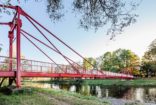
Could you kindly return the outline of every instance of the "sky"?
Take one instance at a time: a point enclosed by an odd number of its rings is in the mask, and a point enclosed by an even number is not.
[[[133,51],[135,53],[140,57],[142,57],[145,51],[147,51],[149,45],[155,38],[156,40],[156,8],[155,3],[156,5],[156,0],[143,0],[141,4],[137,9],[135,12],[140,16],[137,18],[137,22],[126,28],[122,34],[118,35],[112,40],[110,40],[110,36],[106,35],[107,31],[107,26],[105,26],[101,28],[96,32],[94,30],[90,30],[86,31],[83,29],[79,27],[78,20],[80,18],[76,17],[75,18],[75,14],[71,14],[71,11],[65,11],[65,17],[59,22],[53,23],[49,18],[47,13],[46,12],[46,3],[44,0],[40,0],[37,4],[34,0],[30,0],[26,2],[21,2],[17,5],[20,5],[27,13],[38,21],[49,30],[56,35],[73,48],[78,52],[85,57],[94,57],[94,58],[98,57],[102,55],[106,52],[109,51],[113,51],[120,48],[129,49]],[[23,55],[28,59],[32,59],[44,61],[50,61],[34,47],[25,39],[22,36],[22,44],[21,49],[22,55]],[[8,39],[7,32],[9,28],[6,26],[0,26],[0,42],[2,45],[3,50],[0,54],[1,55],[8,55]],[[50,36],[47,37],[66,55],[75,61],[81,61],[81,58],[72,53],[71,51],[66,48],[60,43]],[[45,42],[44,38],[39,35],[39,34],[23,16],[22,18],[22,24],[23,22],[22,28],[35,36]],[[59,56],[53,52],[38,43],[37,43],[44,51],[58,63],[65,63],[65,61]],[[0,21],[2,22],[11,20],[12,17],[4,14],[0,14]],[[65,3],[67,4],[65,5],[69,5],[71,0]],[[18,3],[12,3],[16,5]],[[71,9],[69,6],[69,10]],[[46,35],[49,35],[46,33],[45,31]]]

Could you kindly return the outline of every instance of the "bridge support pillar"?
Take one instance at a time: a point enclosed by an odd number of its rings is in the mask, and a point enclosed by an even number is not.
[[[11,21],[9,24],[10,28],[10,30],[8,34],[9,40],[9,71],[13,71],[12,68],[13,64],[12,66],[13,61],[12,57],[13,59],[13,43],[14,35],[12,34],[14,34],[12,30],[13,26],[13,24]],[[10,76],[9,81],[9,86],[12,85],[14,78],[11,78]]]
[[[17,50],[16,54],[17,58],[17,64],[16,79],[16,84],[17,88],[20,88],[21,86],[21,34],[20,34],[22,23],[21,22],[20,15],[21,11],[20,7],[17,6],[17,14],[18,12],[16,22],[17,26],[16,30],[17,28],[17,35],[16,46]]]

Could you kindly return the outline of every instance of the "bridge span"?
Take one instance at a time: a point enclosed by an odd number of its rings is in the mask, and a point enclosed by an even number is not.
[[[94,67],[95,66],[88,61],[88,60],[63,41],[33,18],[20,7],[18,6],[13,6],[1,5],[0,3],[0,8],[4,8],[11,9],[15,12],[14,16],[12,20],[8,22],[0,22],[0,25],[7,26],[10,28],[9,33],[8,31],[9,45],[9,55],[8,57],[4,56],[0,56],[0,78],[3,78],[1,82],[0,81],[0,85],[2,84],[5,78],[9,78],[9,85],[10,85],[15,81],[17,87],[20,88],[21,86],[21,81],[23,77],[39,77],[60,78],[79,78],[86,79],[84,78],[97,79],[105,79],[110,78],[117,79],[115,78],[126,79],[131,79],[135,78],[132,75],[120,73],[116,73],[107,71],[94,69],[90,70],[85,70],[83,66],[79,64],[67,56],[57,48],[55,44],[47,37],[47,34],[59,42],[79,57]],[[39,61],[25,59],[21,59],[21,37],[25,38],[28,41],[38,50],[49,59],[52,63]],[[64,60],[65,59],[68,64],[69,65],[62,65],[57,63],[48,55],[46,51],[44,51],[38,44],[34,43],[37,42],[41,44],[47,48],[61,56]],[[41,36],[47,41],[43,43],[43,40],[39,39],[22,28],[22,23],[22,19],[25,19],[32,25],[28,28],[32,27],[36,29]],[[16,56],[14,59],[13,54],[13,45],[14,41],[16,44]]]
[[[116,78],[123,79],[133,79],[133,76],[131,75],[126,74],[122,73],[118,73],[101,70],[94,70],[96,69],[88,70],[82,69],[78,67],[77,67],[75,71],[70,65],[60,65],[62,64],[56,65],[53,63],[38,61],[35,60],[21,59],[21,77],[42,77],[59,78],[80,78],[101,79],[105,79],[109,78],[118,79]],[[9,57],[1,56],[0,57],[0,77],[14,77],[16,76],[15,73],[17,70],[16,63],[17,62],[13,63],[13,67],[11,72],[9,69]],[[17,59],[15,58],[14,57],[12,61],[14,61]],[[77,70],[79,71],[77,73]]]

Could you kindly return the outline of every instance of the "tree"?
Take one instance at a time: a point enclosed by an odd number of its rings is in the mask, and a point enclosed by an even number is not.
[[[142,59],[142,71],[146,77],[155,76],[156,76],[156,39],[153,41],[152,42],[149,46],[149,48],[145,53]]]
[[[151,52],[145,52],[145,53],[142,59],[142,70],[141,68],[143,75],[144,73],[145,77],[147,77],[156,76],[156,61],[154,60],[153,59],[153,58],[150,53]]]
[[[152,42],[149,47],[149,51],[148,51],[153,58],[153,60],[155,60],[156,62],[156,39],[153,41]]]
[[[113,38],[116,34],[117,34],[123,31],[124,28],[130,25],[136,21],[136,17],[137,17],[136,13],[132,12],[137,8],[135,7],[138,7],[142,0],[137,1],[133,0],[72,0],[71,4],[73,13],[76,13],[76,16],[80,16],[80,21],[79,19],[80,26],[86,29],[94,28],[96,30],[100,27],[102,27],[107,24],[111,28],[109,28],[107,33],[112,35]],[[65,14],[66,12],[62,11],[66,9],[65,7],[66,5],[65,0],[47,0],[47,12],[52,20],[52,21],[56,21],[61,19]],[[11,5],[11,1],[13,0],[8,0],[6,3],[6,4]],[[69,0],[68,3],[70,3]],[[39,0],[34,0],[37,1]]]
[[[102,60],[101,65],[101,69],[104,70],[112,71],[112,67],[113,63],[112,65],[113,60],[112,57],[112,53],[110,52],[106,52],[103,56],[101,60]]]
[[[101,69],[106,70],[117,72],[122,72],[129,73],[133,74],[131,73],[137,73],[132,71],[139,69],[137,67],[140,65],[139,58],[136,54],[129,50],[123,49],[119,49],[115,51],[111,53],[112,52],[106,52],[103,56],[101,67]]]
[[[90,58],[85,58],[86,60],[83,60],[83,67],[84,67],[84,69],[88,70],[96,68],[96,60],[93,58],[91,56]],[[90,62],[89,64],[88,62]],[[86,60],[88,60],[86,61]],[[92,65],[91,65],[92,64]]]
[[[0,53],[2,49],[2,47],[1,49],[2,44],[0,44]]]
[[[136,54],[129,50],[123,49],[119,49],[115,51],[114,54],[115,56],[116,54],[115,58],[117,61],[120,69],[123,69],[123,72],[127,72],[132,73],[132,72],[136,67],[140,65],[139,58]]]

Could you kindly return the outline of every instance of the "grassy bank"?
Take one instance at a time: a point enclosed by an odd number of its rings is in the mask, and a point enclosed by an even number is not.
[[[139,86],[137,87],[144,86],[156,86],[156,79],[154,78],[149,78],[151,79],[147,78],[148,79],[143,78],[145,79],[141,79],[127,80],[113,79],[97,80],[54,80],[50,82],[54,83],[67,84],[81,84],[96,85],[111,86]]]
[[[118,80],[94,80],[96,81],[92,80],[85,80],[86,85],[87,84],[96,85],[105,85],[109,86],[113,85],[120,86],[156,86],[156,79],[141,79],[127,80],[120,80],[116,79]]]
[[[0,94],[0,105],[109,105],[109,102],[104,101],[92,96],[83,96],[79,94],[65,91],[60,90],[44,89],[35,88],[31,88],[31,91],[27,92],[28,91],[24,91],[21,93],[15,93],[11,95],[5,95],[1,93]]]
[[[0,105],[111,105],[109,101],[105,100],[99,99],[93,96],[84,96],[77,93],[69,92],[62,90],[45,89],[37,88],[32,88],[32,87],[28,90],[30,91],[23,91],[19,93],[14,92],[16,93],[9,95],[5,95],[1,93],[0,94]],[[94,85],[113,86],[139,86],[137,87],[144,86],[156,86],[156,79],[152,78],[148,79],[144,79],[126,80],[118,80],[120,79],[113,80],[109,79],[105,80],[64,80],[46,81],[37,81],[40,82],[44,82],[53,83],[51,82],[66,84],[85,84]],[[133,103],[135,104],[127,103],[124,105],[143,105],[139,103],[137,104]]]

